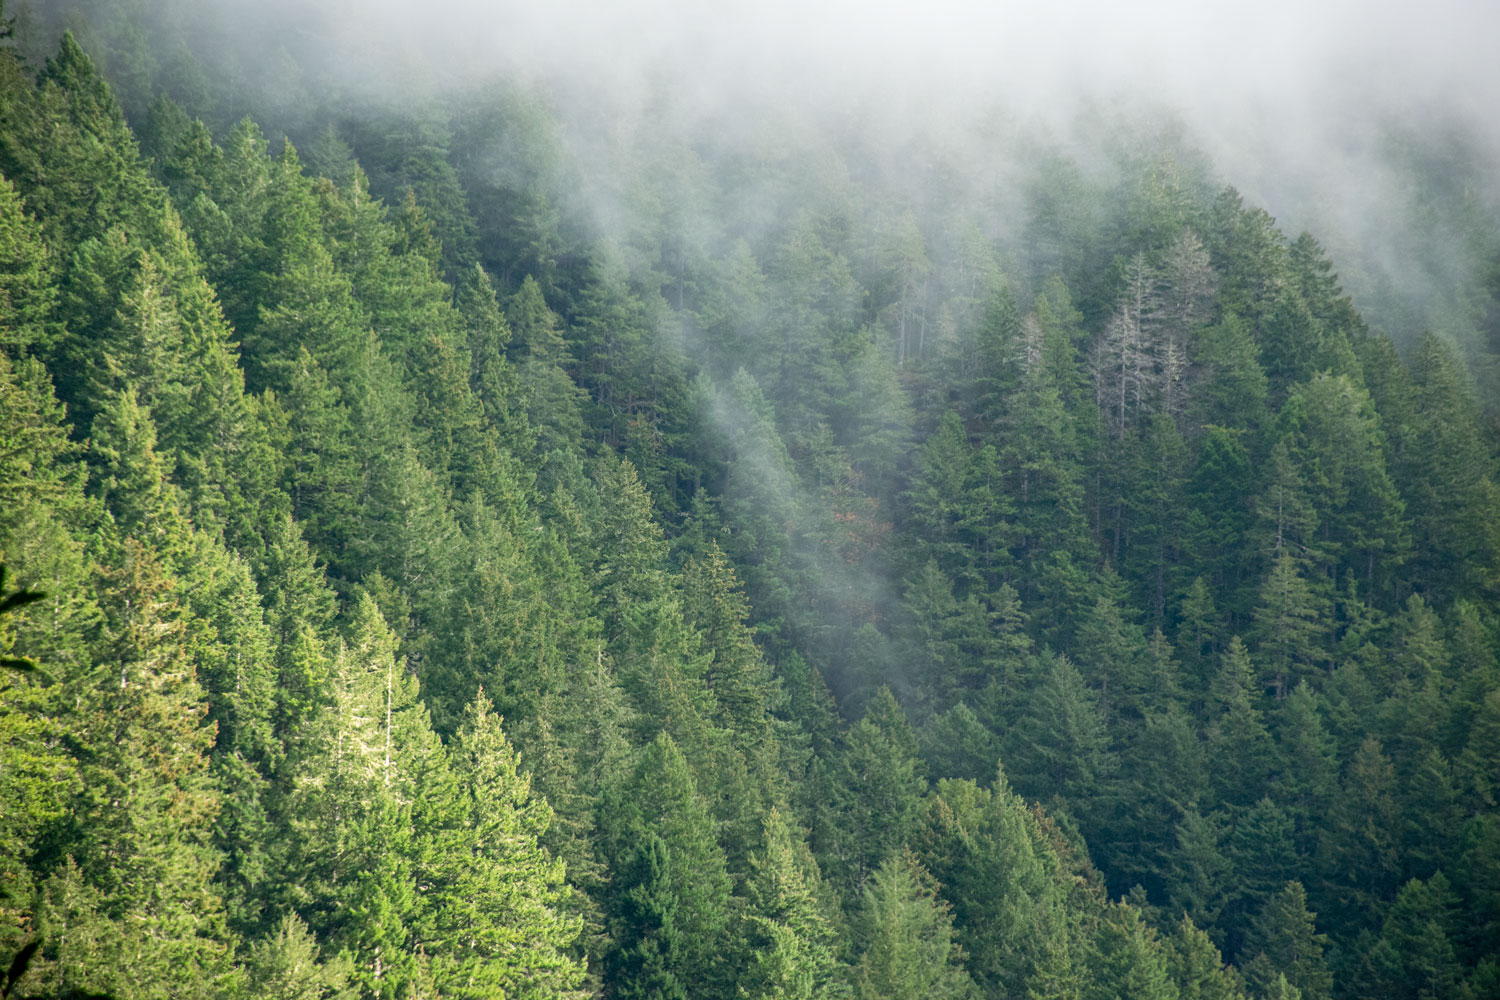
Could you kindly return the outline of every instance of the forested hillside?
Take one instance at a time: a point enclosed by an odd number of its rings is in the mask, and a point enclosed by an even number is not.
[[[630,119],[580,125],[577,97],[517,79],[426,91],[406,104],[349,93],[311,52],[323,35],[289,33],[258,88],[187,4],[0,7],[0,654],[0,948],[11,997],[1034,1000],[1480,1000],[1500,996],[1500,230],[1477,190],[1431,163],[1410,174],[1433,234],[1462,217],[1446,330],[1404,327],[1415,307],[1362,315],[1315,235],[1288,233],[1223,179],[1171,122],[1098,112],[1088,150],[1019,122],[994,123],[983,161],[956,147],[900,145],[856,117],[776,116],[708,128],[663,94]]]

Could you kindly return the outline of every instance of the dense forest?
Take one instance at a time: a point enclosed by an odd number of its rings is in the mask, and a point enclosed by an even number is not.
[[[1092,111],[1085,143],[998,118],[972,147],[898,140],[858,115],[772,114],[728,125],[657,92],[627,117],[542,81],[500,78],[374,98],[347,81],[360,54],[253,17],[225,26],[189,2],[17,4],[0,19],[0,952],[11,997],[1034,1000],[1483,1000],[1500,993],[1500,223],[1458,136],[1391,135],[1421,220],[1402,252],[1446,254],[1423,298],[1379,286],[1357,307],[1314,234],[1293,235],[1235,190],[1173,121],[1122,109]]]

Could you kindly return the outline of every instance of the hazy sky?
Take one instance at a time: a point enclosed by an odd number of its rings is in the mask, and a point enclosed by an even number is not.
[[[678,108],[722,131],[760,105],[778,109],[857,109],[872,129],[914,129],[962,144],[976,121],[998,105],[1019,120],[1040,120],[1065,135],[1082,99],[1170,109],[1189,124],[1193,143],[1212,155],[1218,175],[1275,215],[1291,233],[1308,225],[1327,243],[1361,247],[1371,280],[1405,280],[1413,267],[1392,253],[1404,184],[1372,150],[1392,123],[1458,121],[1479,138],[1466,152],[1490,210],[1500,203],[1500,0],[1147,0],[1140,2],[1077,0],[891,2],[883,0],[459,0],[229,0],[220,10],[279,35],[285,23],[329,65],[347,66],[356,91],[407,78],[392,63],[450,83],[478,82],[491,75],[537,77],[588,101],[602,96],[625,116],[634,101],[667,91]],[[590,124],[571,123],[574,142],[602,122],[597,114]]]
[[[935,98],[962,100],[965,91],[1001,89],[1024,101],[1077,89],[1100,91],[1147,85],[1205,105],[1256,97],[1296,96],[1315,101],[1321,88],[1333,85],[1389,100],[1443,94],[1481,109],[1500,96],[1500,61],[1493,50],[1500,33],[1500,4],[1490,0],[1153,0],[1119,3],[1084,0],[1013,2],[850,0],[547,0],[537,3],[432,0],[417,7],[395,0],[341,2],[329,21],[334,30],[384,33],[399,44],[424,37],[452,55],[448,64],[465,72],[499,64],[617,85],[659,65],[681,74],[684,84],[719,93],[783,86],[881,87],[894,80],[932,91]]]
[[[405,52],[452,79],[469,80],[494,72],[542,76],[621,99],[666,82],[681,103],[713,113],[747,98],[815,107],[886,99],[921,114],[958,114],[999,101],[1017,113],[1067,120],[1078,98],[1150,100],[1172,106],[1194,124],[1208,147],[1233,171],[1236,160],[1286,159],[1288,168],[1318,162],[1331,133],[1356,142],[1363,120],[1377,114],[1424,115],[1439,105],[1500,136],[1499,0],[1146,0],[1140,3],[1099,0],[928,0],[922,3],[885,0],[509,0],[430,0],[418,6],[403,0],[260,0],[255,17],[279,3],[286,15],[306,22],[311,7],[325,15],[319,32],[341,37],[368,71]]]

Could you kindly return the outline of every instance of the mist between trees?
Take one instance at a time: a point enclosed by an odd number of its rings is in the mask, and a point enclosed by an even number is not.
[[[1500,991],[1498,370],[1500,320],[1493,136],[1474,108],[1495,70],[1473,56],[1492,14],[1452,5],[1345,38],[1346,12],[1232,11],[1207,18],[1183,6],[1061,13],[821,6],[566,8],[9,3],[0,64],[0,552],[9,588],[46,595],[6,609],[0,685],[0,954],[23,954],[6,995],[360,997],[1490,997]]]

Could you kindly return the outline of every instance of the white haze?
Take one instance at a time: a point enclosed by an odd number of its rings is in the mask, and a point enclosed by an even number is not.
[[[1392,162],[1388,143],[1405,128],[1439,125],[1462,137],[1453,174],[1478,185],[1471,200],[1494,232],[1500,201],[1500,119],[1491,108],[1500,94],[1500,0],[1235,0],[960,2],[891,3],[884,0],[616,0],[425,0],[174,0],[190,9],[194,27],[243,53],[234,74],[245,88],[275,88],[278,71],[290,71],[337,93],[401,104],[421,97],[418,81],[438,91],[466,91],[500,79],[534,82],[550,93],[579,175],[573,197],[604,237],[630,233],[633,204],[610,176],[620,144],[641,122],[655,142],[662,105],[694,146],[755,144],[765,118],[777,124],[766,132],[791,145],[798,196],[861,165],[829,162],[815,136],[827,124],[858,135],[861,154],[879,160],[873,173],[920,205],[924,172],[902,160],[928,150],[964,175],[983,234],[1013,238],[1023,230],[1015,170],[1038,133],[1090,164],[1086,141],[1072,142],[1081,119],[1184,123],[1188,146],[1207,151],[1218,178],[1276,216],[1289,236],[1307,226],[1329,249],[1357,303],[1420,302],[1406,317],[1387,307],[1385,321],[1398,340],[1409,340],[1464,280],[1465,253],[1436,253],[1446,233],[1412,236],[1416,191]],[[734,444],[741,470],[785,504],[787,524],[814,505],[780,455],[756,442],[753,416],[721,386],[708,394],[706,415]],[[811,550],[795,557],[821,565],[828,603],[862,585],[895,589],[895,581],[851,581],[843,563]],[[785,207],[746,191],[749,218]],[[693,191],[664,192],[691,216]],[[678,334],[701,352],[689,323]]]
[[[753,90],[811,93],[823,97],[897,81],[957,102],[975,90],[1004,91],[1024,101],[1050,101],[1070,92],[1156,87],[1209,111],[1247,99],[1317,100],[1327,84],[1387,100],[1439,96],[1484,110],[1500,84],[1493,46],[1500,24],[1500,6],[1483,0],[1303,0],[1220,3],[1184,0],[1119,3],[1089,2],[986,3],[934,0],[919,4],[838,0],[734,0],[717,4],[679,0],[558,0],[544,4],[488,3],[477,0],[431,0],[418,6],[394,0],[283,4],[289,21],[305,23],[311,8],[324,14],[310,29],[363,45],[382,56],[404,47],[442,53],[447,70],[469,77],[492,70],[568,76],[603,85],[627,85],[666,66],[685,85],[714,100]],[[260,12],[275,19],[274,5],[259,4]]]
[[[1440,262],[1403,260],[1402,219],[1412,193],[1379,154],[1393,127],[1443,121],[1467,136],[1465,172],[1481,180],[1473,200],[1492,214],[1500,200],[1500,57],[1500,3],[1489,0],[1264,0],[1215,3],[1204,0],[1010,2],[847,0],[630,0],[555,0],[539,3],[433,0],[417,5],[399,0],[262,0],[250,7],[211,7],[237,23],[295,32],[295,50],[320,52],[353,89],[368,92],[390,79],[409,87],[414,72],[441,89],[464,88],[497,77],[536,81],[560,96],[563,109],[590,102],[611,109],[601,120],[614,128],[665,92],[688,124],[721,131],[764,114],[856,114],[862,125],[897,142],[932,139],[951,149],[994,110],[1065,137],[1081,105],[1169,111],[1187,124],[1190,143],[1209,152],[1220,179],[1236,185],[1249,203],[1266,207],[1291,234],[1307,226],[1330,247],[1357,297],[1385,285],[1420,284]],[[599,141],[594,122],[572,121],[568,138],[584,149]]]

